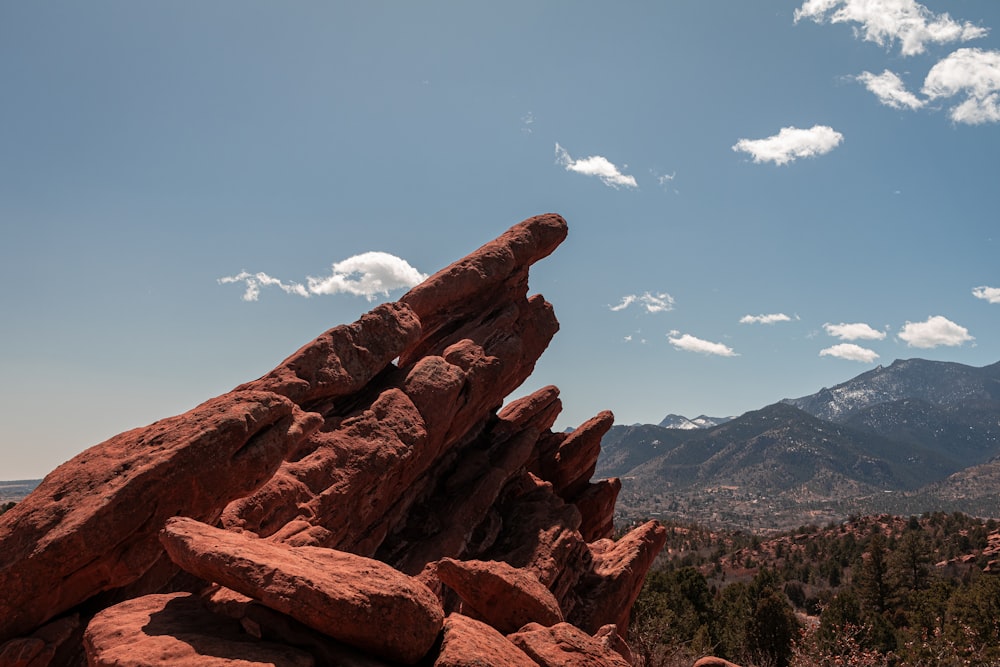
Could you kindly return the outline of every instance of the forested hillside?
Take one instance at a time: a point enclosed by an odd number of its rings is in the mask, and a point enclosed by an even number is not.
[[[648,667],[690,665],[697,657],[713,654],[744,665],[809,667],[823,665],[1000,665],[1000,525],[958,513],[937,512],[908,518],[889,516],[854,518],[839,525],[805,527],[765,539],[743,532],[716,532],[691,524],[670,524],[668,544],[648,579],[634,611],[629,642]]]

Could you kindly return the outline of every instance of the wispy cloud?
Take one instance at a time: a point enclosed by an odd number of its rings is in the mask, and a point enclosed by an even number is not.
[[[924,107],[926,102],[907,89],[901,78],[886,68],[880,76],[867,71],[856,77],[858,81],[864,83],[868,90],[875,94],[883,105],[898,109],[916,110]]]
[[[779,322],[791,321],[792,318],[783,313],[776,313],[772,314],[768,314],[752,315],[748,314],[742,317],[738,322],[742,324],[773,324]]]
[[[940,43],[962,42],[986,36],[988,30],[969,22],[960,22],[953,19],[946,13],[936,14],[914,0],[807,0],[794,14],[795,23],[804,18],[820,23],[855,23],[855,35],[884,47],[888,47],[899,41],[901,54],[907,56],[923,53],[929,43]]]
[[[949,116],[955,123],[976,124],[1000,122],[1000,51],[988,51],[972,48],[963,48],[955,51],[934,65],[925,79],[922,92],[932,100],[959,95],[965,95],[965,100],[950,109]]]
[[[942,346],[959,346],[966,342],[973,341],[974,337],[970,335],[967,329],[953,322],[942,316],[933,316],[922,322],[915,323],[907,321],[897,336],[909,346],[924,349]]]
[[[261,287],[275,286],[287,293],[304,297],[344,293],[365,297],[370,301],[381,295],[388,296],[392,290],[412,287],[426,279],[427,275],[420,272],[403,259],[384,252],[372,251],[353,256],[332,265],[330,275],[323,277],[308,277],[305,285],[295,282],[286,282],[262,272],[252,273],[244,271],[236,275],[219,278],[219,284],[245,283],[246,287],[242,299],[246,301],[255,301],[259,299]]]
[[[606,185],[616,188],[622,187],[637,188],[637,181],[633,176],[624,174],[611,162],[607,158],[597,155],[575,160],[569,154],[563,147],[556,143],[555,148],[556,163],[564,166],[566,170],[586,175],[597,176]]]
[[[694,352],[709,355],[728,357],[740,356],[731,348],[721,343],[713,342],[701,339],[688,334],[681,335],[680,332],[675,330],[667,334],[670,344],[679,350]]]
[[[1000,304],[1000,288],[994,287],[981,286],[973,289],[972,294],[977,298],[985,300],[989,303],[994,304]]]
[[[656,293],[646,292],[641,295],[625,295],[618,304],[614,306],[609,306],[610,310],[617,312],[625,309],[634,304],[638,304],[650,313],[657,313],[673,310],[675,301],[673,297],[667,293]]]
[[[252,273],[244,271],[236,275],[219,278],[217,283],[222,284],[244,282],[246,286],[242,299],[246,301],[258,301],[261,286],[275,286],[288,293],[306,297],[310,295],[305,287],[298,283],[286,283],[263,272]]]
[[[825,323],[823,327],[828,335],[839,338],[842,340],[881,340],[886,337],[886,333],[875,329],[865,323],[843,323],[837,324]]]
[[[817,125],[807,129],[788,127],[782,128],[777,135],[761,139],[741,139],[732,147],[733,151],[750,153],[755,163],[774,162],[777,166],[792,162],[799,158],[812,157],[829,153],[843,141],[843,135],[828,126]]]
[[[852,343],[841,343],[820,351],[818,356],[829,356],[842,359],[861,362],[870,363],[880,356],[874,351]]]
[[[533,129],[532,127],[535,121],[532,111],[528,111],[521,119],[522,123],[521,131],[526,134],[533,134]]]

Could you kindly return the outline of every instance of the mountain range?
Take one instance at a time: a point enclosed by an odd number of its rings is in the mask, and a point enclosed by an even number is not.
[[[818,521],[841,520],[854,513],[887,512],[909,514],[942,509],[1000,517],[1000,502],[995,483],[1000,477],[1000,363],[980,368],[955,363],[912,359],[873,369],[843,383],[800,398],[789,399],[710,425],[672,415],[658,425],[615,426],[605,435],[596,475],[623,478],[618,507],[621,516],[655,515],[754,529],[787,528]]]

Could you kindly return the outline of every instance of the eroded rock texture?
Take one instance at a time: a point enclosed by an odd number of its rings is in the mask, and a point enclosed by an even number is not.
[[[559,327],[551,307],[540,295],[528,296],[528,269],[559,246],[568,231],[561,217],[550,214],[526,220],[391,303],[380,305],[356,322],[326,331],[264,376],[182,414],[120,435],[83,452],[51,473],[34,493],[0,519],[0,665],[218,665],[567,664],[561,655],[583,650],[590,665],[625,665],[630,652],[620,638],[646,571],[666,538],[659,524],[645,524],[617,541],[610,540],[618,480],[591,481],[602,436],[614,421],[603,412],[568,434],[550,430],[562,406],[555,386],[503,403],[528,376]]]

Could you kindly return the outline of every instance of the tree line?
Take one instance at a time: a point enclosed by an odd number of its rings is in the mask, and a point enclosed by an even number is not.
[[[1000,574],[992,574],[1000,545],[997,523],[959,514],[938,512],[916,517],[853,517],[847,522],[821,529],[813,525],[770,537],[708,531],[697,526],[670,525],[667,549],[647,579],[634,608],[630,632],[631,645],[647,667],[691,664],[692,658],[712,654],[746,666],[787,667],[890,665],[1000,665]]]

